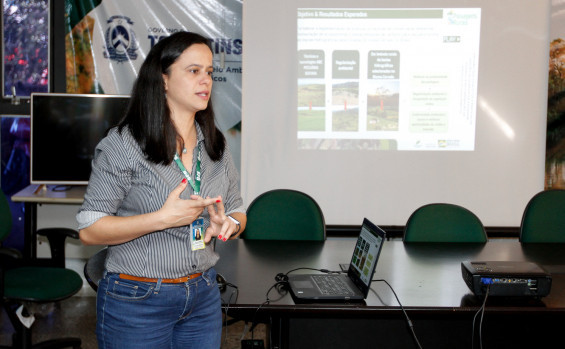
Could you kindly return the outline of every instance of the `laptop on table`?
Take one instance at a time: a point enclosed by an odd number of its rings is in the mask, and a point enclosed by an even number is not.
[[[380,254],[385,238],[385,232],[380,228],[365,218],[362,223],[361,230],[354,248],[348,269],[346,274],[288,274],[288,280],[291,292],[295,300],[299,302],[358,301],[363,301],[367,297]]]

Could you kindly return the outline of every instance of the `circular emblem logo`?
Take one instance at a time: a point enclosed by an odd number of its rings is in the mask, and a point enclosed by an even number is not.
[[[136,41],[135,34],[131,28],[133,24],[130,18],[123,16],[112,16],[107,22],[108,26],[106,32],[105,38],[106,44],[104,53],[104,57],[121,63],[125,61],[137,59],[137,54],[138,46]]]

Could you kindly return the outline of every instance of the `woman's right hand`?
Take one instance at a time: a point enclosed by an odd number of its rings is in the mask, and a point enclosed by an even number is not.
[[[181,193],[185,190],[188,184],[186,179],[183,180],[169,195],[166,201],[162,207],[158,212],[162,218],[166,228],[176,227],[188,225],[198,218],[206,207],[213,204],[217,201],[217,198],[213,198],[205,199],[198,196],[192,195],[190,200],[180,198]]]

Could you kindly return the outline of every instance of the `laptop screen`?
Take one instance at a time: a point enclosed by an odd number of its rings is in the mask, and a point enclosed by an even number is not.
[[[348,271],[348,275],[364,294],[366,298],[369,289],[372,277],[373,277],[385,237],[385,232],[381,229],[366,219],[364,219],[361,229],[354,251]]]

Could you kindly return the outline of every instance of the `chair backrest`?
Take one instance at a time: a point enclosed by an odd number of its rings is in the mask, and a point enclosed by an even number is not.
[[[556,242],[565,243],[565,190],[559,189],[547,190],[538,193],[531,198],[526,207],[523,214],[520,230],[520,241],[526,243],[538,242],[541,243],[552,243]]]
[[[12,225],[12,218],[10,209],[8,201],[2,190],[0,190],[0,242],[4,241],[7,238],[11,231]]]
[[[242,238],[246,239],[265,240],[307,240],[324,241],[326,237],[325,221],[321,209],[315,200],[307,194],[299,191],[287,189],[276,189],[264,193],[260,195],[252,201],[247,210],[247,222],[245,230],[242,234]]]
[[[404,232],[404,242],[466,242],[485,243],[488,239],[483,225],[479,218],[471,211],[459,205],[444,203],[435,203],[422,206],[412,213],[407,222]]]

